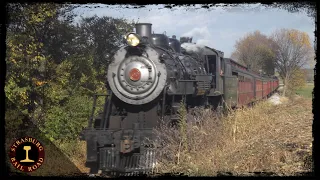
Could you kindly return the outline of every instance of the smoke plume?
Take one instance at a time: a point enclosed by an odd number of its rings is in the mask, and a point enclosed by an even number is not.
[[[200,53],[200,54],[205,50],[205,46],[197,44],[189,43],[184,43],[180,45],[182,46],[181,47],[185,49],[187,53]]]

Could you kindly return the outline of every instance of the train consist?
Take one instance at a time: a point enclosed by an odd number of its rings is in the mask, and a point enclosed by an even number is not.
[[[146,23],[136,24],[136,33],[128,33],[125,37],[126,45],[118,49],[109,61],[107,79],[107,87],[108,91],[105,99],[104,110],[98,116],[94,117],[95,102],[93,109],[92,116],[89,120],[88,127],[81,132],[81,139],[87,141],[87,157],[86,164],[94,174],[98,170],[106,171],[127,172],[148,171],[152,169],[156,162],[155,149],[143,140],[147,138],[153,139],[152,129],[158,125],[160,119],[170,122],[176,122],[178,118],[178,109],[182,99],[188,110],[196,107],[203,106],[216,108],[223,106],[234,107],[243,106],[257,100],[268,97],[278,88],[279,82],[277,78],[264,76],[252,71],[248,68],[239,64],[230,58],[224,58],[223,52],[206,46],[199,46],[186,39],[177,40],[174,35],[171,39],[163,34],[153,34],[151,28],[152,24]]]

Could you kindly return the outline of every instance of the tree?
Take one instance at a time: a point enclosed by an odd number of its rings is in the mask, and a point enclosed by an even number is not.
[[[290,79],[288,79],[287,88],[287,94],[293,94],[295,91],[296,90],[304,86],[306,82],[306,75],[302,69],[296,69],[292,74]]]
[[[92,16],[94,17],[83,18],[77,27],[79,35],[78,36],[77,42],[80,51],[85,53],[83,54],[91,54],[93,58],[93,65],[96,69],[100,69],[98,72],[98,77],[101,81],[105,79],[107,66],[108,62],[106,57],[107,55],[111,56],[115,50],[116,50],[122,45],[123,35],[129,32],[132,32],[134,27],[134,22],[129,22],[124,19],[120,19],[109,17],[104,17]]]
[[[64,5],[45,3],[43,4],[8,4],[7,8],[8,14],[8,20],[9,24],[7,30],[7,55],[6,59],[7,65],[7,72],[5,92],[6,92],[6,106],[12,110],[15,109],[29,120],[35,120],[36,110],[43,105],[44,95],[42,91],[47,82],[45,75],[46,71],[45,65],[50,55],[45,52],[44,42],[48,28],[59,16],[60,10]]]
[[[294,74],[296,74],[301,68],[312,60],[313,55],[313,51],[308,34],[294,29],[281,29],[274,32],[271,37],[276,44],[276,59],[275,64],[280,76],[283,80],[284,84],[284,88],[283,95],[285,95],[287,90],[291,87],[290,83],[290,79],[292,79]]]
[[[238,40],[235,45],[235,50],[232,54],[231,57],[237,60],[242,64],[247,65],[245,66],[250,66],[252,70],[257,71],[261,70],[267,74],[273,75],[274,73],[274,57],[275,59],[273,48],[273,43],[271,39],[257,31],[255,31]]]
[[[7,44],[7,55],[6,59],[7,67],[7,73],[5,89],[6,97],[6,118],[7,132],[12,132],[16,130],[23,130],[18,126],[24,122],[32,122],[38,126],[50,139],[60,139],[66,137],[73,139],[77,136],[82,127],[86,125],[86,122],[89,117],[89,110],[92,99],[92,94],[97,93],[105,93],[105,77],[107,62],[105,55],[117,49],[121,44],[121,35],[133,30],[133,25],[125,20],[106,17],[97,17],[82,19],[78,25],[72,23],[74,15],[71,10],[76,7],[72,5],[68,5],[45,3],[37,4],[11,4],[7,5],[8,15]]]

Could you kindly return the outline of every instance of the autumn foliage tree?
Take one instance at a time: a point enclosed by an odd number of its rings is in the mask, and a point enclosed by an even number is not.
[[[37,125],[46,136],[52,140],[59,140],[76,139],[80,131],[87,123],[92,105],[92,95],[95,93],[105,93],[105,77],[107,62],[105,55],[111,53],[120,46],[121,35],[133,30],[132,24],[122,19],[117,19],[109,17],[96,17],[82,18],[77,23],[73,22],[74,15],[72,10],[77,6],[65,4],[43,3],[36,3],[34,4],[8,4],[7,8],[8,20],[6,43],[6,63],[7,67],[5,88],[6,100],[6,133],[15,132],[26,129],[22,127],[25,123],[30,122]]]
[[[310,62],[314,56],[313,51],[308,34],[294,29],[281,29],[275,31],[271,36],[277,47],[275,53],[276,51],[276,59],[275,64],[280,76],[283,80],[284,84],[284,88],[283,95],[285,95],[287,91],[292,91],[292,87],[295,87],[295,79],[300,76],[301,72],[300,72],[302,67]]]
[[[287,94],[289,93],[291,94],[296,90],[302,87],[306,84],[306,75],[302,69],[296,69],[292,74],[290,79],[287,80]]]
[[[14,120],[19,122],[19,119],[15,119],[14,114],[19,115],[25,119],[32,121],[36,119],[41,119],[42,113],[41,106],[43,107],[44,98],[43,88],[48,82],[45,76],[50,68],[44,68],[47,63],[49,56],[45,51],[45,39],[50,26],[52,26],[59,15],[62,5],[52,4],[39,4],[35,5],[17,4],[8,4],[7,9],[9,13],[8,13],[7,44],[6,61],[7,65],[6,84],[5,88],[6,98],[6,114],[7,124],[11,116],[14,122]],[[20,126],[15,126],[16,128]]]
[[[274,73],[274,66],[275,56],[273,46],[274,48],[274,43],[271,39],[257,31],[255,31],[255,32],[247,34],[246,36],[238,40],[235,45],[235,50],[232,54],[231,57],[237,60],[241,63],[247,66],[250,66],[252,70],[257,71],[261,70],[267,74],[273,75]]]

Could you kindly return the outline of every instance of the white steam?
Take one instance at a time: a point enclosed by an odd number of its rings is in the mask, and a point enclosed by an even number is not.
[[[213,39],[214,39],[212,34],[207,26],[202,26],[204,27],[198,27],[194,28],[187,32],[183,34],[182,33],[182,37],[192,37],[194,42],[199,45],[204,45],[210,47],[214,47]]]
[[[188,53],[200,53],[200,54],[205,50],[205,46],[203,45],[196,44],[190,43],[183,43],[182,45],[181,43],[181,47],[185,49]]]

